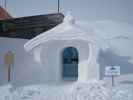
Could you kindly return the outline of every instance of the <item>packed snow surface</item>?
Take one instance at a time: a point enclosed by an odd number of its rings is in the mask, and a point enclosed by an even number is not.
[[[11,86],[13,85],[5,85],[0,87],[0,100],[133,100],[133,86],[125,85],[121,85],[113,87],[109,86],[103,81],[91,80],[93,81],[81,83],[76,83],[71,86],[68,89],[68,86],[52,85],[36,85],[21,87],[16,87],[18,88]]]

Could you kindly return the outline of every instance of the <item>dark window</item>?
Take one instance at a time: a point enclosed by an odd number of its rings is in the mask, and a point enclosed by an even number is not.
[[[3,32],[3,28],[1,22],[0,25],[0,33]]]
[[[74,81],[78,79],[78,59],[79,61],[78,56],[78,52],[76,48],[72,47],[68,47],[64,49],[63,52],[62,57],[63,55],[63,79],[66,80]]]

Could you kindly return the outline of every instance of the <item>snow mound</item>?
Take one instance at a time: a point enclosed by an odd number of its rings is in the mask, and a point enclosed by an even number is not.
[[[13,100],[12,97],[11,90],[12,86],[9,84],[1,86],[0,87],[0,100]]]
[[[133,100],[133,86],[125,85],[121,85],[118,87],[116,87],[112,89],[112,95],[111,93],[112,100]]]
[[[16,100],[74,100],[71,92],[66,91],[67,88],[62,89],[64,88],[59,86],[54,86],[40,85],[36,85],[34,86],[28,86],[19,88],[15,91],[17,91],[15,95],[16,95],[15,98],[16,96]]]
[[[82,82],[76,83],[68,87],[67,85],[36,85],[21,87],[15,88],[15,89],[10,85],[1,86],[0,89],[0,100],[133,100],[133,86],[124,85],[120,85],[115,87],[109,87],[108,84],[102,81],[92,80],[91,82],[81,83]]]
[[[106,84],[102,82],[99,82],[95,80],[96,81],[94,81],[87,83],[81,83],[77,84],[75,90],[74,88],[75,97],[76,95],[76,100],[109,100],[110,96],[110,92],[108,88],[106,88]]]

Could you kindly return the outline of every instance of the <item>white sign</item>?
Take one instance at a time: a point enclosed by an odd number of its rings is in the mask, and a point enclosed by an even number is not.
[[[105,68],[105,75],[108,76],[116,76],[120,75],[120,66],[108,66],[106,67]]]

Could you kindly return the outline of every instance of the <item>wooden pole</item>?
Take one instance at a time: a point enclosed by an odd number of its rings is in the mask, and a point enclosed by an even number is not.
[[[7,72],[8,82],[12,81],[11,80],[11,68],[13,65],[14,58],[14,54],[10,51],[6,53],[5,56],[4,62],[5,64],[6,69],[7,67]]]
[[[11,67],[12,66],[8,67],[8,84],[10,82],[11,78]]]
[[[5,8],[6,10],[7,8],[7,0],[5,0],[4,4]]]
[[[112,86],[115,86],[114,79],[114,75],[112,75]]]
[[[58,14],[60,11],[60,0],[58,0]]]

